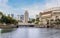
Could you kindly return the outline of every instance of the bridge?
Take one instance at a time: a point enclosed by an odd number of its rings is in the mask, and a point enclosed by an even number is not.
[[[34,27],[35,25],[36,24],[26,23],[21,23],[16,26],[18,27]]]

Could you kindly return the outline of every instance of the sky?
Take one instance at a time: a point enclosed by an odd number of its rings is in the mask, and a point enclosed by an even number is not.
[[[36,18],[34,17],[42,11],[53,7],[55,7],[60,6],[60,0],[0,0],[0,11],[4,13],[5,14],[14,14],[16,18],[18,14],[19,15],[24,14],[26,10],[28,11],[30,19],[31,18]]]

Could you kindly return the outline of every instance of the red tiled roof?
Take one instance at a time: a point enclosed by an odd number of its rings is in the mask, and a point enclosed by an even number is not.
[[[39,14],[43,15],[52,13],[52,11],[49,11],[45,12],[42,13],[42,12]]]

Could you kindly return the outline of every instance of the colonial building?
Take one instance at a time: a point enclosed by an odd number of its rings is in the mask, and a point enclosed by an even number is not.
[[[52,19],[54,23],[55,19],[60,19],[60,7],[54,7],[56,8],[52,8],[44,11],[45,12],[40,12],[39,15],[40,23],[39,24],[47,25],[45,24],[49,23],[50,27],[51,25],[50,24]]]

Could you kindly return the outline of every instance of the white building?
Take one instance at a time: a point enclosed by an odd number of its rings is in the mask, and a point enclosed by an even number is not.
[[[28,11],[25,11],[24,15],[18,15],[17,14],[18,18],[19,23],[28,23],[29,18]]]
[[[39,23],[43,23],[41,24],[45,25],[49,22],[50,25],[52,19],[54,22],[56,19],[60,19],[60,7],[56,7],[54,8],[50,8],[50,9],[43,11],[45,12],[41,12],[40,11],[39,16],[41,22]],[[48,22],[47,23],[47,21],[48,21]]]
[[[29,17],[28,11],[25,11],[24,16],[24,23],[28,23]]]

